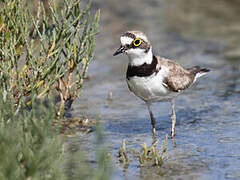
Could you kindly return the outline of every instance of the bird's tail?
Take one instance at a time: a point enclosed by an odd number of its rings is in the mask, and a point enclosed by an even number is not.
[[[208,73],[209,71],[210,73],[210,70],[205,68],[201,68],[200,66],[195,66],[187,70],[191,71],[189,72],[194,75],[194,81],[195,83],[196,79]]]

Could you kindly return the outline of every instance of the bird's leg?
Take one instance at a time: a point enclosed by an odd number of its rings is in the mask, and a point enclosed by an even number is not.
[[[171,136],[173,138],[175,134],[175,129],[176,119],[175,108],[174,104],[174,100],[171,100],[171,105],[172,113],[171,117],[172,121]]]
[[[151,104],[147,103],[149,113],[151,120],[152,128],[153,136],[155,137],[156,130],[155,127],[156,122],[152,112],[151,109]]]

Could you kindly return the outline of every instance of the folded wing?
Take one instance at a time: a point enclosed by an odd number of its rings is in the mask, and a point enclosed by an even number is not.
[[[158,57],[160,65],[166,66],[169,70],[169,72],[167,76],[165,78],[163,82],[166,87],[170,90],[176,92],[186,89],[191,86],[196,79],[196,78],[201,76],[205,74],[210,71],[207,69],[203,69],[198,66],[195,66],[191,68],[187,69],[185,69],[180,65],[170,60]]]

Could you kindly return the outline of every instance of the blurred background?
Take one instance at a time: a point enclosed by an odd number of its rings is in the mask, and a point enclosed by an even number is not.
[[[161,168],[155,167],[139,167],[137,162],[133,162],[126,168],[121,167],[117,158],[113,157],[115,166],[114,179],[235,179],[240,179],[240,137],[240,120],[239,116],[240,102],[240,23],[239,19],[240,1],[236,0],[200,0],[127,0],[102,0],[93,2],[94,10],[101,9],[101,20],[99,33],[97,37],[95,59],[90,65],[88,73],[90,80],[86,82],[82,96],[75,102],[72,113],[75,116],[85,115],[92,118],[99,118],[103,124],[105,131],[106,143],[113,156],[117,154],[121,141],[125,139],[129,149],[140,148],[143,141],[150,145],[152,141],[151,124],[145,104],[128,90],[125,80],[125,75],[128,62],[127,56],[121,55],[113,58],[112,54],[120,45],[119,37],[127,30],[137,30],[144,31],[152,43],[155,54],[172,59],[186,67],[198,65],[211,69],[211,73],[201,79],[191,88],[176,99],[177,122],[176,127],[176,149],[172,144],[170,138],[168,148],[168,159]],[[157,103],[152,106],[157,122],[157,135],[160,142],[164,139],[164,135],[170,132],[171,123],[169,103]],[[86,134],[72,140],[73,143],[80,143],[91,144],[94,138],[92,134]],[[108,100],[109,93],[112,94],[112,101]]]

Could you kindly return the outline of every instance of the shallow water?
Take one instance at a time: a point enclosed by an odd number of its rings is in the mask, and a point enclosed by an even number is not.
[[[240,105],[240,26],[239,17],[240,3],[236,1],[206,1],[172,0],[170,4],[168,0],[131,0],[127,1],[113,0],[104,0],[94,3],[96,9],[101,8],[102,18],[100,29],[100,33],[97,38],[95,59],[90,65],[88,73],[92,79],[86,81],[82,96],[74,105],[72,115],[77,116],[84,114],[91,117],[100,119],[105,129],[106,144],[113,157],[114,168],[113,179],[213,179],[240,179],[240,119],[239,115]],[[112,53],[120,46],[119,38],[125,31],[135,29],[142,30],[147,34],[153,45],[154,52],[158,55],[173,59],[186,67],[198,65],[211,69],[211,74],[201,78],[196,84],[175,100],[177,117],[176,132],[176,147],[174,147],[171,138],[169,141],[167,154],[168,158],[162,167],[140,167],[138,161],[132,157],[132,161],[127,168],[122,168],[116,156],[122,140],[126,139],[128,149],[140,148],[144,141],[149,146],[152,142],[151,124],[145,103],[129,92],[125,79],[125,74],[128,61],[124,54],[113,58]],[[161,144],[166,133],[170,134],[171,123],[170,114],[170,104],[166,102],[153,104],[153,111],[157,121],[157,137]],[[82,135],[74,139],[73,143],[90,147],[94,140],[94,134]],[[110,91],[113,95],[113,101],[106,100]]]

